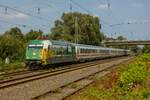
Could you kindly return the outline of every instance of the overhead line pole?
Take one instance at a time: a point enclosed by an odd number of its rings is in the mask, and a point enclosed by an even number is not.
[[[78,43],[78,17],[76,15],[75,20],[75,43],[79,44]]]

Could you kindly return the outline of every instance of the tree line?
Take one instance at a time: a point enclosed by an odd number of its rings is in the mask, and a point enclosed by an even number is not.
[[[51,31],[48,35],[47,37],[48,39],[59,40],[67,41],[77,43],[95,45],[100,45],[100,42],[103,40],[107,40],[112,38],[110,38],[105,36],[103,32],[101,32],[101,26],[100,22],[101,22],[99,18],[94,16],[88,15],[90,14],[84,14],[75,12],[73,13],[63,13],[61,17],[61,19],[55,21],[54,26],[55,27],[52,27]],[[28,31],[30,32],[24,33],[22,32],[20,28],[16,27],[15,27],[13,28],[12,28],[1,35],[0,36],[0,61],[6,59],[4,58],[8,57],[12,60],[10,61],[20,60],[18,61],[23,61],[25,57],[25,51],[27,43],[31,40],[37,39],[41,39],[44,33],[40,30],[37,31],[33,30]],[[150,47],[145,45],[143,53],[144,52],[148,52],[150,51]],[[126,38],[120,37],[117,38],[120,39],[124,39]]]
[[[49,35],[49,38],[57,40],[60,39],[67,41],[74,42],[78,43],[87,44],[99,45],[101,41],[105,38],[104,34],[101,31],[101,26],[100,21],[98,17],[92,16],[88,14],[84,14],[75,12],[73,13],[64,13],[61,17],[61,19],[55,21],[55,25],[54,26],[51,30],[52,34]]]
[[[41,37],[43,33],[40,29],[39,31],[30,30],[28,33],[24,34],[22,32],[18,27],[13,27],[15,28],[12,28],[8,31],[7,31],[3,34],[0,36],[0,59],[3,60],[7,57],[8,57],[13,61],[18,60],[22,61],[25,57],[25,50],[27,43],[31,40],[40,38],[40,35]]]

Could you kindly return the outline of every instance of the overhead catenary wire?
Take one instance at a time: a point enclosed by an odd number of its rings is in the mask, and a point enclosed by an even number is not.
[[[123,25],[136,24],[141,24],[150,23],[150,20],[145,20],[147,21],[134,21],[130,22],[130,21],[119,23],[114,24],[110,25],[111,27]]]
[[[16,8],[10,7],[5,5],[1,5],[0,3],[0,7],[4,8],[5,10],[5,12],[3,13],[8,14],[8,9],[9,9],[16,12],[24,14],[28,16],[30,16],[38,19],[43,21],[43,20],[47,22],[51,21],[51,20],[44,18],[43,17],[34,15],[30,13],[19,10]],[[14,23],[9,21],[1,20],[0,19],[1,22],[10,24],[19,26],[20,27],[24,27],[25,28],[26,27],[40,29],[38,28],[37,28],[34,26],[23,24]],[[49,27],[49,25],[43,25],[40,27]],[[36,9],[38,10],[38,14],[40,14],[40,8]]]
[[[17,25],[15,26],[26,28],[27,27],[33,29],[33,28],[36,29],[40,29],[41,27],[44,28],[49,27],[49,25],[43,25],[39,26],[40,28],[33,26],[25,24],[21,24],[8,21],[0,19],[0,22],[13,25]]]
[[[78,3],[72,0],[70,0],[72,3],[85,11],[89,14],[94,15],[91,11],[87,9]],[[108,26],[110,26],[110,24],[107,24],[109,23],[101,19],[99,20],[104,21],[102,22]]]
[[[30,28],[34,28],[36,27],[24,24],[20,24],[8,21],[0,19],[0,22],[10,24],[14,25],[25,28],[27,27]]]
[[[4,5],[1,5],[0,3],[0,7],[1,7],[5,8],[10,9],[19,13],[25,14],[25,15],[33,17],[37,19],[43,20],[44,21],[48,21],[52,22],[52,21],[46,18],[40,16],[34,15],[30,13],[20,10],[19,10],[15,8]]]
[[[70,0],[73,4],[79,7],[85,11],[90,14],[92,14],[92,12],[82,6],[78,3],[72,0]]]

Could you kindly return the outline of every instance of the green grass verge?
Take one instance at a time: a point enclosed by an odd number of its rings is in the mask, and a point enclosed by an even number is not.
[[[0,63],[0,70],[1,72],[6,71],[12,70],[16,70],[25,68],[25,64],[21,62],[13,62],[15,63],[8,64]]]
[[[110,78],[109,81],[104,82],[104,85],[99,82],[92,86],[85,90],[87,91],[84,92],[80,94],[81,98],[85,100],[150,100],[150,53],[146,54],[145,54],[138,56],[134,62],[135,63],[130,64],[125,67],[121,67],[117,72],[117,79],[113,86],[109,87],[109,86],[114,78],[113,76],[111,80]],[[106,86],[110,88],[106,88],[105,84],[108,84],[108,86]],[[109,82],[110,80],[110,84]]]

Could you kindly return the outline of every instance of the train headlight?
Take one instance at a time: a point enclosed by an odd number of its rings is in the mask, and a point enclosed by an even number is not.
[[[36,53],[33,53],[33,55],[36,55]]]

